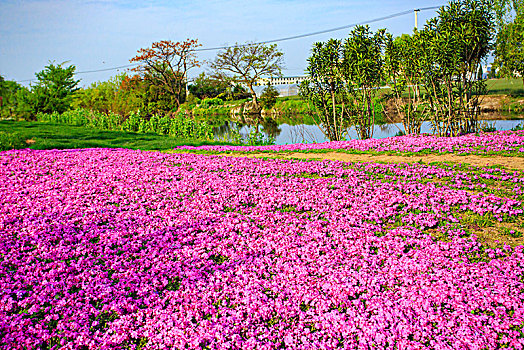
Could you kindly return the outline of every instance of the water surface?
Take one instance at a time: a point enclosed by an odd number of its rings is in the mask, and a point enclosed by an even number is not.
[[[319,143],[329,141],[317,125],[297,124],[299,125],[280,124],[268,122],[259,125],[259,130],[265,137],[269,135],[276,138],[276,144],[279,145],[301,143]],[[215,127],[213,130],[216,138],[221,137],[234,130],[239,130],[240,134],[245,137],[255,128],[254,126],[242,125],[230,121],[219,127]],[[374,128],[373,138],[384,138],[394,136],[404,129],[401,123],[391,123],[389,124],[375,125]],[[482,124],[486,124],[493,127],[497,130],[509,130],[524,123],[524,119],[514,119],[510,120],[493,120],[481,121]],[[432,133],[430,122],[423,122],[421,132],[424,133]],[[358,139],[355,128],[351,128],[347,138],[345,139]]]

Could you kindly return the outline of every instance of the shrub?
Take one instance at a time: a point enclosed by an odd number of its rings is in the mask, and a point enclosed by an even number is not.
[[[274,87],[270,85],[266,86],[268,87],[265,87],[260,97],[260,99],[261,105],[264,109],[269,110],[273,108],[277,101],[277,97],[279,96],[279,91]]]
[[[224,101],[221,99],[217,97],[218,98],[207,98],[203,99],[200,103],[200,106],[203,108],[208,108],[212,106],[219,106],[224,104]]]
[[[189,118],[181,114],[178,114],[171,118],[171,123],[169,129],[169,133],[170,135],[182,138],[207,139],[212,139],[213,137],[212,127],[207,124],[207,122],[203,121],[199,122]]]
[[[141,120],[144,119],[140,117],[140,113],[139,111],[137,112],[131,112],[128,117],[123,123],[122,126],[122,130],[127,131],[134,132],[138,132]]]
[[[19,134],[0,131],[0,151],[10,150],[15,149],[21,149],[26,147],[26,144],[23,139]]]
[[[153,115],[148,119],[140,114],[140,111],[130,113],[126,120],[122,120],[121,116],[112,112],[104,113],[82,109],[75,109],[77,110],[68,111],[61,114],[55,113],[48,114],[44,113],[37,113],[37,121],[83,126],[106,130],[119,130],[142,133],[154,133],[164,135],[170,135],[182,138],[191,139],[213,139],[212,127],[204,121],[196,121],[188,117],[183,113],[178,113],[173,117],[167,116]]]
[[[517,125],[510,129],[513,131],[517,131],[524,130],[524,123],[521,123]]]

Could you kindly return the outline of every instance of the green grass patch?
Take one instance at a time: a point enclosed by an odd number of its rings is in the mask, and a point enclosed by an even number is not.
[[[471,212],[467,212],[463,214],[461,218],[461,222],[465,225],[471,227],[490,227],[494,225],[494,219],[492,214],[490,213],[483,215]]]
[[[522,78],[511,78],[507,79],[505,78],[503,79],[491,79],[486,81],[487,88],[488,92],[488,95],[507,95],[516,97],[517,96],[524,96],[524,86]]]
[[[505,227],[500,227],[499,230],[500,233],[514,238],[519,238],[523,236],[523,233],[520,231],[512,229]]]
[[[10,150],[15,149],[19,149],[27,147],[25,142],[22,136],[17,133],[9,131],[1,131],[0,129],[0,151]]]
[[[5,121],[0,121],[0,133],[16,134],[24,141],[30,140],[25,146],[19,148],[44,149],[63,149],[86,148],[123,148],[147,150],[167,150],[178,146],[187,145],[196,146],[225,144],[213,141],[191,140],[180,139],[171,136],[167,136],[150,133],[138,133],[122,131],[109,131],[96,129],[88,127],[51,123],[19,121]]]

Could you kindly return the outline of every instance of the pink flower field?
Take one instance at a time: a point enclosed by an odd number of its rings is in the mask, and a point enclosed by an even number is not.
[[[522,349],[524,345],[524,248],[519,244],[483,244],[474,233],[474,227],[487,223],[515,227],[508,234],[518,237],[523,220],[524,173],[500,169],[444,165],[351,163],[320,161],[271,160],[105,149],[58,151],[12,151],[0,153],[0,349],[380,349]],[[499,137],[515,143],[475,143],[466,137],[438,147],[460,147],[467,149],[523,148],[521,133],[501,133]],[[423,149],[426,137],[408,137],[405,149]],[[385,141],[390,150],[401,142]]]
[[[425,134],[410,135],[380,139],[354,140],[319,143],[261,146],[182,146],[178,149],[191,150],[199,150],[217,152],[270,152],[293,151],[312,151],[331,150],[359,152],[367,152],[371,151],[378,152],[423,153],[452,153],[465,155],[472,154],[517,153],[524,154],[524,130],[518,131],[500,131],[488,133],[471,134],[455,137],[441,137]]]

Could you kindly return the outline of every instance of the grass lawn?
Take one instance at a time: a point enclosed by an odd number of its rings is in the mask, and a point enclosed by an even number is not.
[[[492,79],[486,80],[487,91],[487,95],[507,95],[511,97],[524,97],[524,87],[522,78],[502,78],[500,79]],[[389,92],[391,90],[388,88],[383,88],[379,89],[379,94],[384,94]],[[409,97],[406,91],[403,97]],[[421,91],[425,93],[425,89],[422,86]]]
[[[15,121],[0,121],[0,131],[9,132],[15,132],[22,136],[24,140],[34,140],[34,143],[28,143],[28,147],[32,149],[61,149],[84,148],[123,148],[149,150],[166,150],[182,145],[192,145],[196,146],[210,144],[219,144],[218,142],[190,140],[186,140],[149,133],[137,133],[121,131],[108,131],[79,126],[75,126],[60,124],[37,122]]]
[[[524,89],[523,80],[520,78],[512,78],[510,79],[491,79],[486,81],[488,92],[488,94],[493,95],[509,95],[515,97],[520,96],[524,96]]]

